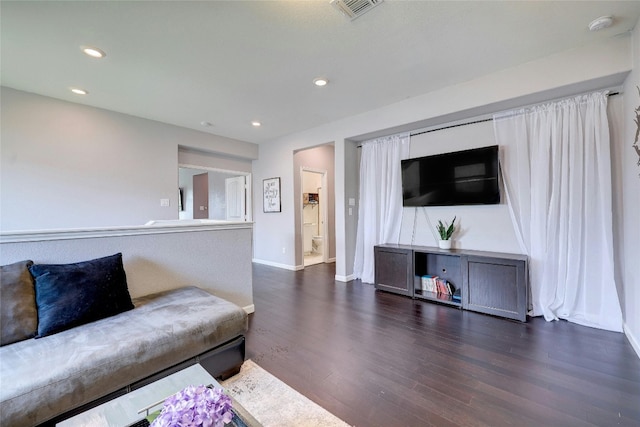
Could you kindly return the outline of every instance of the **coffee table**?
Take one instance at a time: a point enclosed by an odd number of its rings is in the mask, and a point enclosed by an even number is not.
[[[56,426],[67,427],[89,426],[96,427],[123,427],[128,426],[146,417],[144,409],[157,402],[161,402],[152,411],[160,409],[164,399],[190,385],[212,385],[217,388],[223,388],[201,365],[195,364],[143,387],[109,401],[61,422]],[[247,412],[237,401],[232,398],[234,417],[232,423],[226,426],[239,427],[262,427],[260,423]]]

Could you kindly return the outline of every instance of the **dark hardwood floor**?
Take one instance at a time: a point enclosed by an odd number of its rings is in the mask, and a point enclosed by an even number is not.
[[[375,290],[373,286],[355,281],[348,283],[334,282],[335,268],[333,264],[321,264],[295,272],[255,264],[253,280],[255,311],[250,317],[250,327],[247,336],[247,356],[272,374],[351,425],[366,426],[640,426],[640,360],[623,334],[592,329],[563,321],[547,323],[540,317],[521,323],[411,299]]]

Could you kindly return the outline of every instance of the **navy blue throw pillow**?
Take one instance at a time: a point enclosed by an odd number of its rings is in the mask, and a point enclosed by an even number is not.
[[[29,269],[35,281],[35,290],[38,315],[38,330],[36,339],[117,314],[134,308],[128,289],[122,261],[122,253],[87,261],[69,264],[34,264]]]

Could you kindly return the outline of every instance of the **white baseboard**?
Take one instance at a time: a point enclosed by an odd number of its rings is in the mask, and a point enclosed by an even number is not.
[[[352,273],[351,275],[345,276],[339,275],[335,275],[335,281],[344,282],[348,282],[354,280],[355,280],[355,276]]]
[[[277,263],[265,260],[257,259],[253,258],[252,262],[259,264],[275,267],[288,270],[294,271],[298,271],[304,269],[304,266],[294,266],[286,264]]]
[[[253,304],[246,306],[243,307],[244,311],[248,314],[254,313],[255,311],[255,305]]]
[[[623,325],[623,329],[625,334],[629,341],[639,358],[640,358],[640,342],[627,325],[625,322]]]
[[[334,263],[336,262],[336,258],[334,257],[332,258],[328,258],[327,263]]]

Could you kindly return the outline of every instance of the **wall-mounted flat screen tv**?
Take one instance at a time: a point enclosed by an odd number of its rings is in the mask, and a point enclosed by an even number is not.
[[[403,194],[403,206],[441,206],[495,204],[500,204],[498,145],[404,160],[401,161]]]

